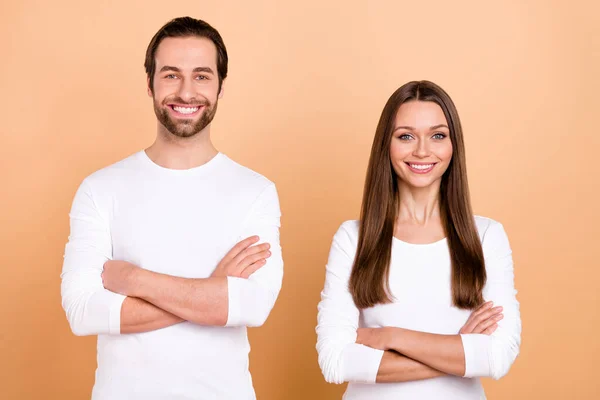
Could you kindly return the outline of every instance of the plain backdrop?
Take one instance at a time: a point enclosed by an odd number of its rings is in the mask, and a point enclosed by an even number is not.
[[[598,373],[600,316],[598,312],[600,216],[598,204],[599,175],[600,8],[595,1],[381,1],[306,0],[301,2],[269,1],[30,1],[3,2],[0,8],[0,399],[89,399],[95,366],[95,337],[76,337],[71,333],[60,304],[60,273],[68,229],[68,213],[75,190],[85,176],[150,145],[155,136],[155,116],[145,88],[144,55],[148,42],[161,25],[174,17],[188,15],[208,21],[222,33],[230,56],[230,76],[213,125],[213,136],[218,148],[237,161],[267,176],[277,184],[283,213],[281,235],[285,264],[284,288],[265,326],[250,330],[252,375],[259,400],[340,399],[345,387],[325,383],[319,370],[315,348],[316,308],[324,280],[324,268],[332,237],[340,223],[358,216],[368,156],[378,117],[390,93],[409,80],[431,79],[448,91],[458,107],[465,133],[469,179],[475,212],[503,222],[512,244],[523,324],[521,353],[508,375],[499,381],[483,381],[489,399],[594,399],[600,396]]]

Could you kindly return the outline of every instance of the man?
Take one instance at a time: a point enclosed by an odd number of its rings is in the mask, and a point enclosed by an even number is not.
[[[148,80],[148,93],[153,99],[157,123],[157,138],[150,147],[93,174],[83,181],[74,199],[71,212],[71,233],[66,247],[62,278],[62,303],[72,330],[77,335],[98,335],[98,365],[92,400],[255,399],[248,365],[249,346],[246,327],[262,325],[272,309],[281,287],[283,264],[279,242],[280,211],[275,185],[262,176],[237,164],[215,149],[211,141],[210,129],[227,73],[227,52],[219,33],[204,21],[186,17],[172,20],[159,30],[148,46],[145,63]]]

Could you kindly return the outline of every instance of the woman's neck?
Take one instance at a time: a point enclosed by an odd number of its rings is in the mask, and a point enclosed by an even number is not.
[[[431,221],[440,221],[440,182],[429,186],[421,188],[410,187],[399,181],[399,206],[397,220],[400,223],[422,225],[426,225]]]

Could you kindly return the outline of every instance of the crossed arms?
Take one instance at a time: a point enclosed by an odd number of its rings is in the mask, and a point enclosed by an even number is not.
[[[264,323],[272,308],[280,290],[283,272],[283,265],[279,243],[279,223],[280,215],[277,195],[274,185],[267,187],[256,200],[243,226],[242,236],[252,236],[238,243],[219,263],[210,277],[199,279],[189,279],[151,272],[124,261],[112,260],[112,247],[110,229],[106,217],[97,207],[91,187],[85,180],[76,194],[70,215],[71,233],[66,247],[61,283],[62,303],[72,330],[77,335],[115,334],[141,332],[163,328],[184,321],[205,325],[228,326],[258,326]]]
[[[500,223],[492,223],[485,232],[483,243],[488,279],[483,293],[485,298],[494,302],[498,307],[492,308],[489,302],[473,312],[461,331],[454,335],[444,335],[421,332],[395,327],[373,328],[359,328],[360,310],[356,308],[348,289],[348,284],[353,258],[348,250],[353,248],[352,239],[343,224],[334,237],[326,272],[325,286],[321,295],[317,328],[319,361],[325,379],[331,383],[354,382],[396,382],[420,380],[446,375],[465,377],[481,377],[486,376],[498,379],[506,374],[519,352],[521,327],[518,302],[515,297],[512,256],[506,235]]]

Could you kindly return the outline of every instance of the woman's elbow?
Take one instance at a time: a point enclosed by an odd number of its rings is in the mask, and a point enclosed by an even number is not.
[[[321,371],[325,381],[328,383],[333,384],[340,384],[344,383],[344,381],[341,377],[338,371],[334,371],[336,369],[327,367],[326,365],[320,362]]]
[[[327,349],[318,343],[317,346],[318,357],[318,361],[322,374],[324,378],[327,383],[336,384],[340,384],[345,383],[341,372],[340,363],[336,360],[338,360],[340,355],[336,356],[335,352],[331,349]]]
[[[496,367],[492,369],[490,377],[495,380],[498,380],[508,374],[509,371],[512,364],[508,363],[507,364]]]
[[[494,351],[494,355],[492,359],[492,364],[490,370],[490,377],[495,380],[498,380],[508,374],[508,373],[515,361],[519,353],[519,346],[520,345],[516,344],[507,348],[501,348]]]

